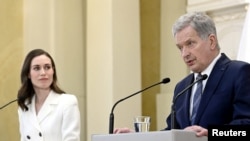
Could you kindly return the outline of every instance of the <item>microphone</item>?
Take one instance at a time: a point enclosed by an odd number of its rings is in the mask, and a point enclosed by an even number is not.
[[[170,82],[170,78],[164,78],[162,81],[154,84],[139,91],[126,97],[119,100],[113,105],[110,115],[109,122],[109,134],[112,134],[113,133],[114,123],[114,116],[113,112],[116,105],[121,102],[131,97],[144,91],[150,88],[160,84],[165,84],[169,82]]]
[[[6,104],[1,107],[0,106],[0,110],[4,108],[10,104],[18,100],[19,99],[14,99],[16,100],[13,100]]]
[[[176,115],[175,110],[175,103],[179,96],[180,96],[189,89],[195,84],[200,81],[202,81],[206,79],[207,79],[208,75],[207,77],[207,74],[203,74],[201,78],[196,80],[187,87],[177,94],[176,97],[173,98],[171,110],[171,129],[176,129],[175,124],[176,126],[176,122],[175,115],[176,117],[175,113]]]

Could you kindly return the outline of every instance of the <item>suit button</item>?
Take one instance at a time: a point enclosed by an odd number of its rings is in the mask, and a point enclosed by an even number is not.
[[[39,131],[39,136],[42,137],[42,133],[40,132]]]
[[[30,137],[31,136],[27,135],[27,139],[30,139]]]

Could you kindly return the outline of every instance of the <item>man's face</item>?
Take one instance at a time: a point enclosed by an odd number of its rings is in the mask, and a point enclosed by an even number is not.
[[[177,46],[181,53],[181,55],[184,61],[189,68],[194,72],[201,72],[205,69],[206,69],[209,64],[210,64],[214,57],[214,50],[216,46],[215,41],[215,36],[211,34],[205,39],[201,39],[196,31],[190,26],[189,26],[178,32],[175,36],[175,41]]]

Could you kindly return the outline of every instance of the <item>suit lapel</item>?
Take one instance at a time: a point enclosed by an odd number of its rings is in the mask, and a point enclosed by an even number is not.
[[[37,116],[38,122],[40,123],[52,112],[53,108],[53,104],[56,104],[57,102],[55,98],[56,96],[57,98],[57,94],[55,94],[52,90],[46,99],[42,107]]]
[[[181,101],[183,102],[179,104],[181,104],[184,106],[179,106],[183,108],[178,110],[180,110],[180,112],[179,113],[182,121],[184,125],[185,124],[187,126],[189,125],[190,119],[190,102],[191,90],[193,89],[189,89],[180,96],[178,101],[180,102]],[[182,90],[188,86],[194,81],[194,77],[193,73],[188,76],[186,81],[184,85],[184,88],[181,88]],[[184,100],[181,100],[182,99]]]
[[[227,67],[227,65],[230,61],[229,57],[228,59],[223,53],[221,57],[219,60],[218,60],[213,69],[208,79],[201,99],[200,104],[196,117],[196,121],[199,121],[201,117],[201,116],[205,110],[205,109],[209,103],[209,102],[211,98],[215,92],[219,83],[220,83],[221,79],[222,76]]]
[[[35,106],[35,96],[33,96],[31,104],[27,105],[30,111],[31,112],[26,112],[28,117],[27,120],[28,118],[31,123],[32,121],[32,125],[35,125],[33,126],[39,130],[40,130],[40,127],[36,113]]]

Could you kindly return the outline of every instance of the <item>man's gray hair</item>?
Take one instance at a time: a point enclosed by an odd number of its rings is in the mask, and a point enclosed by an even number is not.
[[[175,35],[183,29],[189,26],[190,26],[198,33],[199,37],[203,39],[207,39],[207,37],[211,34],[215,34],[213,35],[217,36],[215,24],[214,22],[209,16],[202,12],[190,12],[192,13],[188,13],[182,16],[177,20],[173,26],[172,31],[174,38],[175,36]]]

